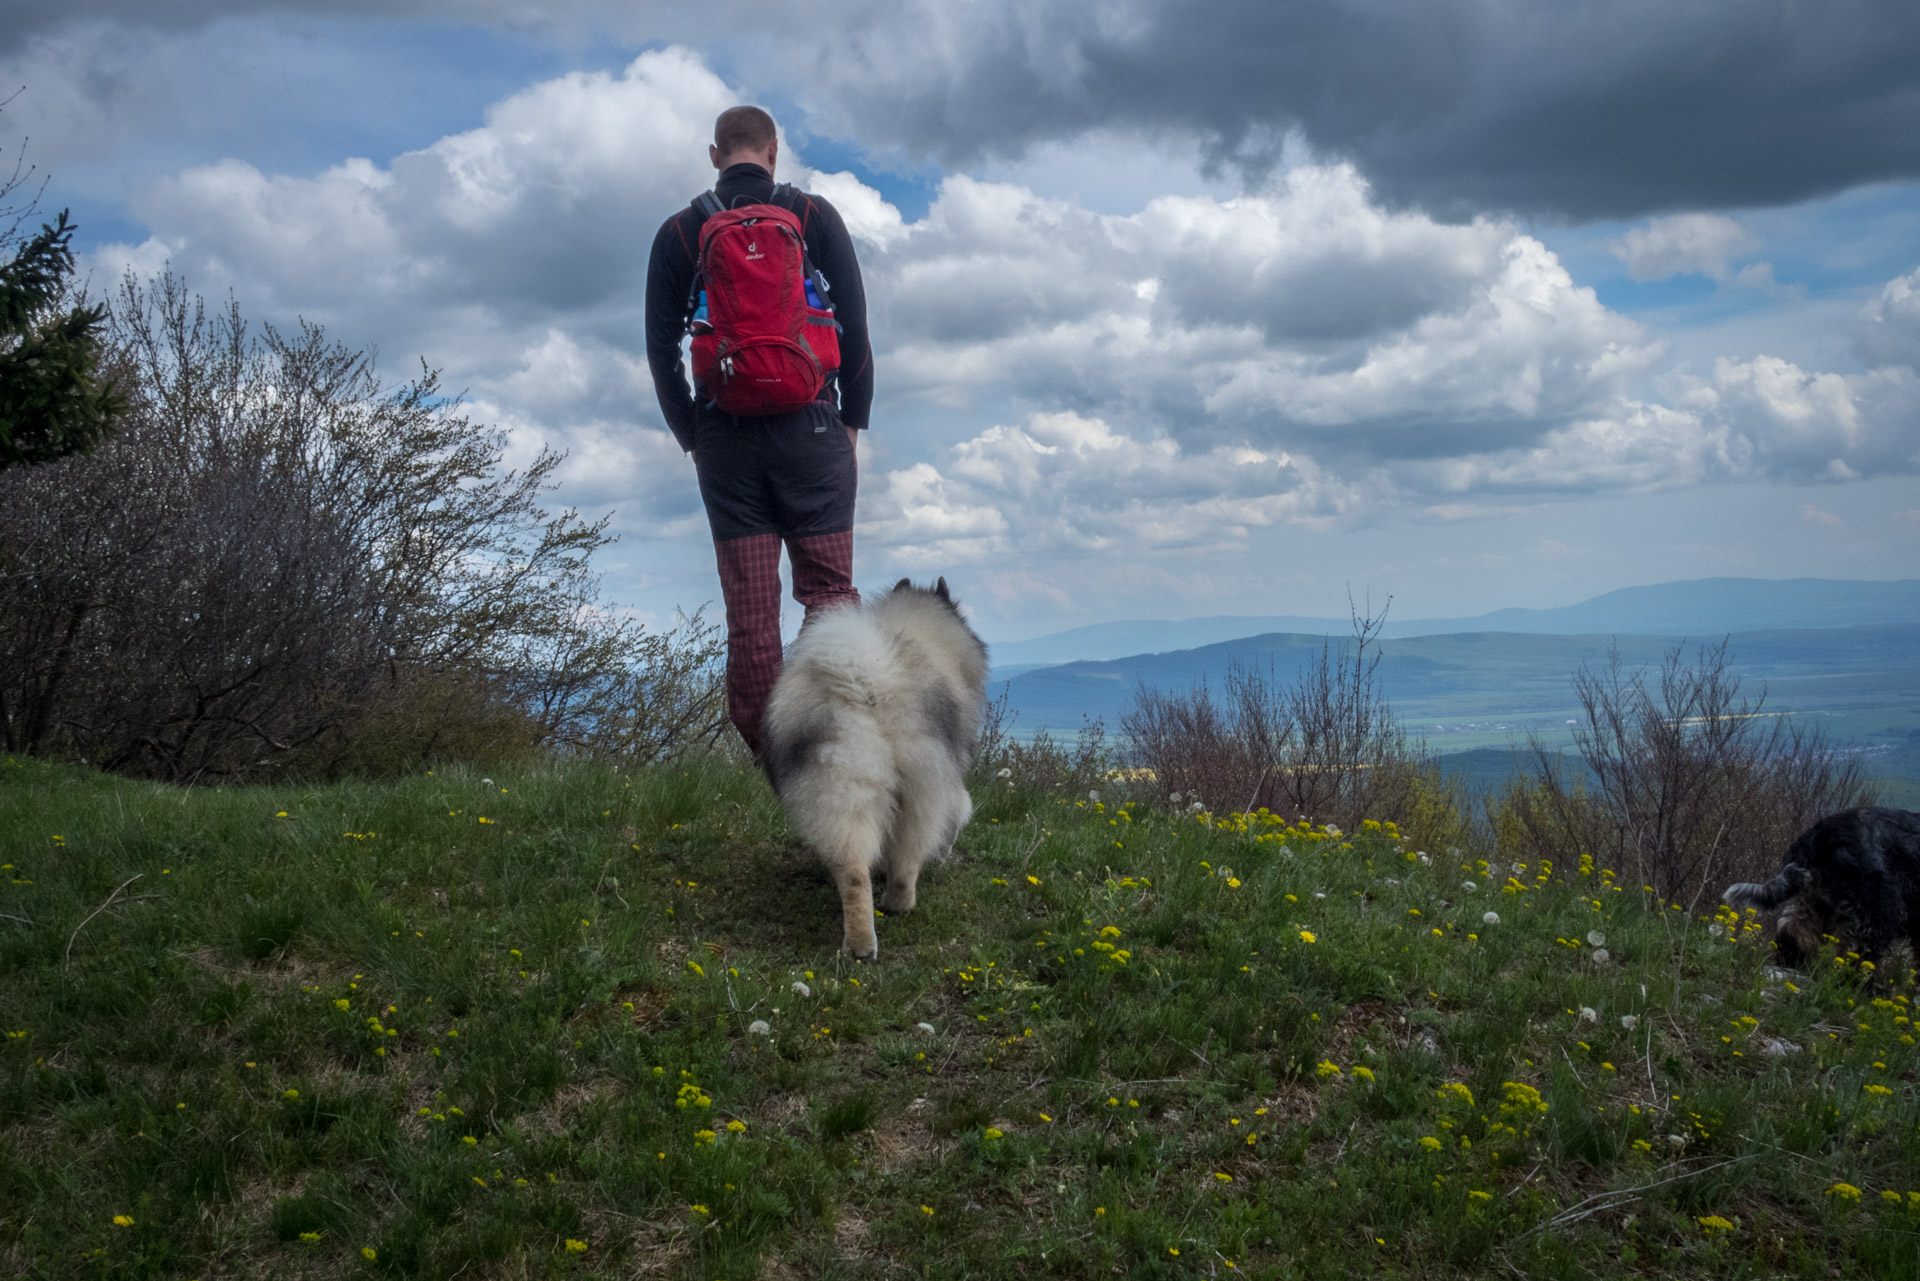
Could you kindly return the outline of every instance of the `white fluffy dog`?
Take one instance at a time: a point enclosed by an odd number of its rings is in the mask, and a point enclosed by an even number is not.
[[[872,959],[878,955],[871,873],[882,870],[888,883],[881,905],[890,913],[913,909],[921,865],[945,854],[973,811],[964,778],[973,756],[985,699],[986,647],[961,617],[942,577],[931,591],[904,580],[875,601],[817,616],[801,629],[770,698],[763,726],[763,765],[797,828],[828,868],[839,890],[843,909],[843,948],[850,956]]]

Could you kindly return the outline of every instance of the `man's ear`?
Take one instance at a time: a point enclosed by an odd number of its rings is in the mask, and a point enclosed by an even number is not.
[[[717,145],[709,144],[709,156],[711,165],[717,170],[722,168],[722,157],[718,149]]]
[[[769,145],[767,152],[768,169],[771,174],[777,165],[779,150],[779,146],[777,136]]]

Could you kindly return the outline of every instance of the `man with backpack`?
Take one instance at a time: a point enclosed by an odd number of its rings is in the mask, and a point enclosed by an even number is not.
[[[853,513],[856,487],[855,432],[867,427],[874,383],[863,284],[850,237],[838,212],[825,200],[773,180],[779,150],[773,119],[761,108],[740,105],[719,115],[709,156],[719,175],[716,186],[662,224],[654,240],[648,270],[645,329],[649,366],[663,415],[675,438],[692,457],[715,544],[728,628],[727,692],[730,718],[756,756],[760,749],[760,721],[781,666],[779,555],[784,542],[792,568],[794,597],[808,612],[860,603],[851,579]],[[693,386],[689,388],[680,345],[690,332]]]

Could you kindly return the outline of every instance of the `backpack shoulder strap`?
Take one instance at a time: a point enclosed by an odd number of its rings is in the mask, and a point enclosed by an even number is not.
[[[702,222],[724,210],[724,206],[714,190],[708,190],[695,197],[691,204],[692,209],[698,214]]]

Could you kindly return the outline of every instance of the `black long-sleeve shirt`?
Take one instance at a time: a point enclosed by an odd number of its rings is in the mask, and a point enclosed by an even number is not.
[[[696,273],[701,216],[689,206],[664,222],[655,237],[648,267],[645,313],[645,338],[650,369],[663,416],[683,449],[693,449],[694,400],[680,353],[689,315],[689,296]],[[835,315],[841,326],[841,366],[836,378],[841,420],[850,428],[867,428],[873,394],[873,371],[864,288],[852,241],[837,210],[821,197],[797,191],[784,205],[800,219],[808,259],[826,278]],[[741,162],[723,171],[714,190],[725,207],[770,201],[775,185],[771,174],[759,165]]]

